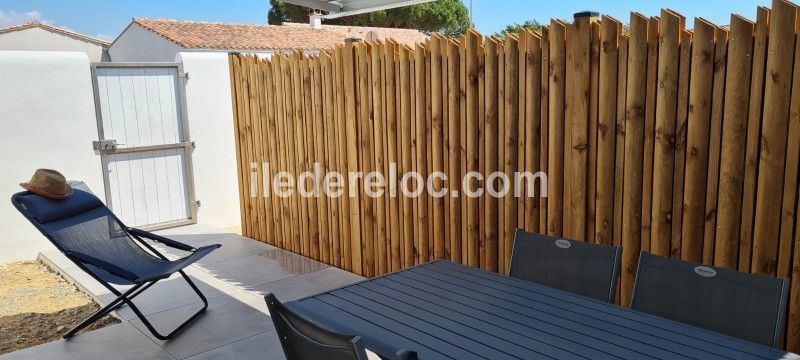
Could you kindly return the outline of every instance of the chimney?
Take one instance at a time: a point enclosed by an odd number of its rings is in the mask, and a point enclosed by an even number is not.
[[[313,29],[321,29],[322,27],[322,22],[321,15],[316,13],[309,16],[309,20],[310,26]]]
[[[580,12],[574,13],[574,18],[575,20],[583,18],[589,18],[589,22],[593,22],[599,20],[599,12],[593,11],[582,11],[584,12]]]

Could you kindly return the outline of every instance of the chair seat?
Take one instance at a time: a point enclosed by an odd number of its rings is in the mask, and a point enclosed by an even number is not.
[[[166,261],[158,258],[154,258],[161,261],[157,264],[151,264],[144,268],[142,272],[136,272],[141,277],[134,282],[146,282],[165,278],[178,271],[181,270],[197,261],[222,245],[217,244],[205,246],[198,249],[186,257],[172,261]]]

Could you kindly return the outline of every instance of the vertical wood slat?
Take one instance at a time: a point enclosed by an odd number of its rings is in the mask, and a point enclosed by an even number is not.
[[[542,59],[541,36],[534,32],[526,31],[525,53],[521,55],[521,65],[525,67],[525,76],[524,80],[525,94],[520,96],[519,105],[525,109],[524,116],[525,129],[524,136],[526,138],[525,147],[524,171],[534,174],[542,169],[540,165],[542,141],[540,116],[541,112],[541,77]],[[542,197],[537,184],[532,181],[525,183],[524,192],[524,217],[523,226],[527,231],[536,232],[541,232],[540,228],[541,206],[540,201]],[[508,265],[504,269],[508,271]]]
[[[344,92],[351,95],[345,97],[345,122],[347,165],[347,172],[354,172],[359,170],[359,144],[357,135],[356,114],[355,55],[355,48],[351,43],[344,47],[342,59]],[[350,230],[350,247],[351,265],[352,271],[358,274],[363,274],[362,261],[361,236],[362,221],[361,216],[360,204],[356,199],[359,197],[357,189],[355,194],[347,193],[351,201],[349,201]]]
[[[277,133],[276,114],[271,109],[275,108],[275,97],[273,83],[273,66],[271,62],[262,61],[263,71],[261,82],[264,89],[264,102],[262,110],[262,118],[266,121],[266,125],[264,129],[266,137],[264,147],[269,152],[266,165],[268,168],[262,176],[264,177],[262,183],[269,197],[266,201],[270,209],[270,214],[266,220],[273,223],[274,229],[273,238],[266,241],[281,248],[284,236],[284,228],[282,222],[272,220],[283,218],[281,209],[280,198],[275,195],[272,186],[270,176],[275,173],[273,168],[278,166],[279,162],[277,153],[278,149],[270,146],[270,144],[276,144],[275,134]]]
[[[627,108],[626,109],[627,93],[627,83],[628,61],[629,44],[630,38],[626,35],[620,35],[618,70],[617,92],[616,137],[614,188],[614,211],[613,246],[621,246],[623,237],[622,232],[623,226],[624,202],[625,136]]]
[[[372,89],[373,118],[374,124],[372,137],[374,142],[374,157],[375,171],[383,175],[383,183],[385,183],[386,165],[386,150],[385,143],[386,125],[384,109],[384,93],[385,85],[383,75],[383,51],[384,47],[381,42],[372,43],[369,54],[371,62],[371,74],[370,78]],[[388,268],[387,263],[387,241],[387,211],[386,203],[388,198],[385,194],[385,190],[375,192],[379,195],[375,200],[375,216],[376,220],[375,239],[375,274],[381,274],[386,273]],[[376,181],[381,181],[380,177]]]
[[[344,195],[340,197],[340,209],[341,229],[340,246],[342,253],[342,267],[349,271],[353,271],[352,254],[352,239],[354,228],[357,223],[353,222],[352,215],[349,190],[345,189]],[[341,173],[347,173],[350,167],[349,162],[350,155],[348,149],[349,143],[347,139],[348,134],[347,131],[348,126],[346,104],[346,96],[339,96],[336,100],[336,126],[338,130],[336,135],[337,143],[337,148],[338,168]],[[345,91],[345,52],[349,50],[352,55],[352,49],[349,47],[338,47],[335,52],[334,57],[335,75],[334,79],[336,92],[343,95]]]
[[[246,204],[248,196],[245,190],[245,178],[247,176],[244,160],[243,144],[246,134],[242,131],[243,127],[243,114],[241,110],[243,103],[241,99],[241,72],[240,57],[229,57],[229,63],[231,82],[233,116],[234,120],[234,127],[236,131],[235,142],[235,146],[237,161],[237,173],[239,182],[240,212],[240,216],[243,220],[241,229],[243,234],[249,234],[250,222],[244,219],[248,219],[247,212],[247,206]]]
[[[549,27],[542,28],[541,47],[541,61],[540,84],[541,88],[540,99],[540,118],[540,130],[541,134],[540,145],[540,157],[539,170],[548,172],[549,168],[548,158],[549,159],[549,91],[550,53]],[[548,234],[548,197],[540,197],[540,206],[539,233]]]
[[[549,28],[549,52],[550,60],[549,64],[548,105],[548,178],[550,185],[548,189],[548,210],[547,235],[561,236],[563,232],[564,192],[564,171],[565,115],[564,110],[565,104],[566,40],[567,25],[562,22],[553,20]]]
[[[306,136],[305,132],[304,111],[304,106],[303,85],[304,79],[303,70],[303,59],[301,54],[296,52],[290,57],[292,88],[293,91],[292,116],[289,120],[293,122],[293,137],[296,161],[295,175],[298,180],[300,175],[307,170],[308,160],[305,143]],[[298,223],[300,230],[300,237],[296,240],[297,244],[295,248],[300,249],[300,253],[305,256],[310,256],[310,251],[309,218],[308,199],[300,196],[295,196],[292,198],[297,199],[298,213]]]
[[[497,50],[497,95],[492,97],[497,97],[497,142],[497,162],[499,171],[505,171],[506,155],[507,146],[506,142],[505,101],[505,94],[506,90],[505,85],[505,48],[502,43],[498,41]],[[497,241],[498,253],[503,253],[498,249],[505,249],[506,235],[505,208],[506,202],[514,200],[509,194],[505,196],[499,196],[497,200],[498,204],[497,221]],[[496,184],[500,181],[484,181],[485,184],[491,182]],[[503,260],[500,266],[506,266]],[[484,195],[482,199],[487,198]]]
[[[441,78],[443,66],[442,49],[447,44],[445,38],[433,37],[431,44],[431,126],[432,135],[431,147],[432,161],[431,173],[444,173],[444,156],[443,152],[444,136],[444,126],[443,91]],[[431,221],[433,226],[432,240],[433,244],[433,259],[441,259],[445,257],[445,241],[444,198],[437,195],[444,187],[443,180],[437,177],[433,182],[433,204]]]
[[[623,183],[624,188],[623,193],[622,246],[625,250],[622,261],[621,286],[621,305],[629,306],[638,259],[638,255],[641,244],[642,184],[643,156],[644,138],[646,91],[646,75],[647,59],[648,19],[638,13],[632,13],[630,23],[630,40],[629,44],[627,86],[625,126],[625,175]]]
[[[427,139],[428,135],[426,121],[425,108],[428,98],[425,94],[426,74],[427,72],[424,67],[425,63],[425,54],[424,50],[421,46],[417,46],[415,53],[416,113],[416,148],[417,164],[416,171],[421,175],[423,179],[427,179],[428,173],[428,168]],[[417,219],[414,220],[418,225],[418,232],[417,236],[419,244],[418,250],[418,262],[423,263],[428,261],[429,255],[428,241],[430,240],[429,221],[428,197],[427,191],[423,191],[417,198]]]
[[[400,227],[401,227],[399,199],[396,186],[399,181],[396,165],[400,163],[400,156],[398,156],[398,120],[399,114],[396,110],[399,105],[396,89],[397,77],[396,68],[397,44],[389,39],[385,45],[384,53],[385,71],[386,124],[387,128],[386,141],[387,155],[387,166],[394,166],[394,170],[389,169],[386,175],[390,185],[388,203],[389,228],[390,256],[389,271],[396,271],[402,268]]]
[[[742,215],[740,235],[740,245],[738,266],[740,271],[751,271],[754,228],[756,187],[758,175],[762,108],[764,97],[764,85],[766,74],[767,52],[767,40],[770,24],[771,10],[760,6],[757,11],[756,26],[754,35],[753,56],[749,112],[747,130],[747,137],[745,159],[744,184],[742,200]]]
[[[485,100],[484,131],[484,147],[486,154],[484,162],[483,174],[489,174],[498,170],[499,151],[498,146],[499,137],[498,132],[498,96],[486,96]],[[497,250],[499,242],[498,236],[499,202],[497,198],[487,196],[484,201],[484,221],[483,236],[487,249],[491,249],[491,255],[486,256],[497,256]],[[485,92],[490,93],[497,93],[498,87],[497,40],[493,38],[487,38],[485,46]],[[501,269],[505,265],[502,261],[497,262]],[[488,186],[492,186],[487,178],[484,183]]]
[[[658,68],[659,38],[660,18],[656,17],[651,17],[648,21],[647,81],[646,92],[645,117],[644,143],[642,184],[641,245],[641,250],[649,252],[651,243],[650,238],[652,215],[653,162],[654,156],[656,100]]]
[[[479,115],[478,102],[478,48],[481,36],[476,31],[470,31],[466,38],[466,57],[464,61],[466,65],[466,135],[465,139],[466,149],[466,172],[479,172],[479,160],[478,141],[479,137],[478,128]],[[467,227],[466,241],[467,245],[467,265],[474,266],[479,266],[479,217],[478,198],[470,197],[465,200],[467,209],[465,220]],[[466,185],[470,187],[463,191],[474,191],[479,185],[477,179],[473,178]]]
[[[709,137],[708,168],[707,173],[705,217],[703,248],[703,263],[712,264],[714,259],[714,243],[716,234],[720,162],[722,123],[727,63],[728,39],[728,31],[719,27],[717,34],[714,61],[711,115]]]
[[[585,241],[592,243],[596,243],[596,229],[595,229],[597,189],[597,178],[603,174],[598,174],[597,159],[599,95],[600,36],[600,27],[599,20],[594,17],[590,19],[591,32],[590,55],[589,59],[590,65],[589,115],[588,124],[588,161],[587,196],[585,228]]]
[[[585,240],[586,236],[587,200],[588,153],[594,149],[589,149],[589,124],[590,65],[591,27],[589,17],[575,18],[574,24],[567,27],[567,34],[568,40],[566,54],[567,58],[566,73],[566,106],[565,117],[566,125],[564,144],[564,189],[563,236],[572,239]]]
[[[719,181],[717,219],[717,229],[715,237],[714,265],[736,270],[738,261],[740,225],[742,213],[742,198],[744,165],[747,130],[747,115],[749,111],[750,80],[752,65],[752,54],[754,23],[735,15],[731,19],[728,54],[728,60],[723,117],[723,129],[721,141],[720,176]]]
[[[400,115],[399,124],[401,139],[399,146],[401,153],[402,166],[400,170],[404,173],[411,170],[411,118],[410,85],[409,87],[410,77],[409,60],[410,50],[406,47],[402,47],[400,51],[400,64],[399,68],[400,72],[400,80],[398,81],[400,93]],[[413,229],[413,199],[406,197],[402,197],[403,243],[403,267],[413,266],[415,257],[414,255],[413,240],[414,236]]]
[[[597,147],[596,152],[596,166],[598,174],[596,182],[595,224],[595,242],[599,244],[613,245],[614,234],[613,230],[614,214],[614,195],[615,191],[614,176],[616,148],[617,118],[617,98],[620,36],[622,31],[622,24],[614,18],[609,16],[604,16],[601,24],[600,36],[599,82]]]
[[[448,152],[449,170],[448,168],[449,187],[454,193],[463,195],[461,188],[461,151],[460,122],[460,110],[461,88],[460,83],[461,63],[459,47],[457,43],[451,42],[448,46],[448,119],[448,141],[449,145]],[[460,196],[449,196],[450,244],[450,259],[455,262],[461,262],[462,232],[462,219],[461,212],[462,202]]]
[[[685,25],[685,19],[679,15],[669,10],[662,10],[660,25],[660,42],[658,66],[658,83],[655,116],[655,135],[653,169],[652,202],[652,213],[650,243],[650,252],[657,255],[664,256],[670,256],[672,228],[671,224],[673,189],[673,176],[675,157],[675,128],[677,113],[681,34]]]
[[[337,164],[337,153],[334,98],[333,89],[332,63],[333,59],[330,54],[326,52],[321,55],[321,66],[324,107],[325,114],[323,118],[325,130],[323,135],[326,146],[327,163],[326,168],[330,171],[340,171]],[[334,197],[328,197],[328,204],[330,216],[329,223],[329,231],[330,239],[328,263],[337,266],[342,266],[339,264],[340,254],[340,211],[338,199]]]
[[[303,58],[303,71],[304,75],[303,82],[305,90],[305,105],[304,109],[305,115],[305,136],[307,160],[305,171],[313,174],[313,166],[317,162],[316,153],[316,148],[319,143],[315,140],[315,136],[317,125],[317,114],[315,101],[317,96],[316,93],[319,88],[314,82],[314,68],[309,58]],[[319,215],[318,198],[313,195],[307,201],[309,229],[309,249],[310,257],[316,260],[320,260],[320,247],[321,227],[319,221]]]
[[[794,41],[797,24],[797,7],[787,1],[775,0],[772,7],[772,16],[770,21],[768,53],[764,90],[763,119],[756,194],[752,262],[751,272],[775,276],[777,269],[781,214],[781,204],[784,182],[787,136],[791,95],[791,77],[794,54]]]
[[[492,154],[487,154],[486,141],[486,107],[487,98],[495,97],[492,93],[487,96],[486,85],[486,70],[485,72],[487,51],[485,46],[478,46],[478,68],[483,70],[478,72],[478,134],[478,167],[479,171],[485,170],[487,158]],[[491,246],[488,245],[488,240],[485,235],[486,217],[486,204],[489,199],[486,195],[478,197],[479,219],[479,264],[482,269],[489,269],[490,262],[487,253],[497,254],[497,243]],[[485,178],[478,181],[479,187],[486,188],[487,182]],[[499,57],[498,64],[503,64],[503,55],[499,53],[495,55]],[[496,97],[502,96],[502,89],[498,89],[496,93]],[[485,44],[487,39],[483,40],[482,45]],[[491,262],[496,263],[497,259]],[[498,258],[495,254],[493,258]],[[486,173],[482,173],[485,177]]]
[[[681,254],[683,230],[684,193],[686,164],[686,148],[689,106],[690,68],[691,63],[692,33],[683,30],[681,37],[678,89],[678,103],[675,139],[675,159],[673,179],[673,204],[671,220],[672,228],[672,234],[670,256],[674,258],[680,258]]]
[[[505,67],[504,76],[505,80],[504,119],[504,128],[505,136],[503,140],[505,149],[504,173],[511,177],[517,172],[519,153],[518,143],[519,133],[519,59],[519,40],[511,36],[506,42],[505,51]],[[508,196],[504,204],[504,237],[503,246],[496,255],[504,258],[503,265],[510,261],[514,240],[515,231],[518,227],[518,218],[519,202],[511,196]],[[497,265],[495,261],[491,267],[496,269]],[[511,184],[505,184],[509,189]],[[513,190],[508,193],[513,194]]]
[[[691,77],[689,95],[689,115],[687,132],[684,200],[683,229],[681,255],[682,259],[701,263],[703,259],[703,244],[705,217],[706,189],[710,124],[712,93],[716,28],[713,24],[701,19],[695,19],[694,38],[692,52]]]

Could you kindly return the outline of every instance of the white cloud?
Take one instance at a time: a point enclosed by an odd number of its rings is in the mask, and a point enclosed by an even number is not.
[[[34,10],[20,13],[13,10],[6,10],[0,9],[0,27],[4,27],[11,26],[34,21],[42,21],[42,16],[41,12]]]

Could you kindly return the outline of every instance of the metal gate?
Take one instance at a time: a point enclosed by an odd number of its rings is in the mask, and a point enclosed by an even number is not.
[[[93,145],[95,150],[101,157],[107,205],[128,225],[145,228],[150,230],[196,223],[198,203],[195,198],[191,156],[193,148],[188,129],[184,83],[186,78],[180,63],[93,63],[91,67],[99,138]]]

